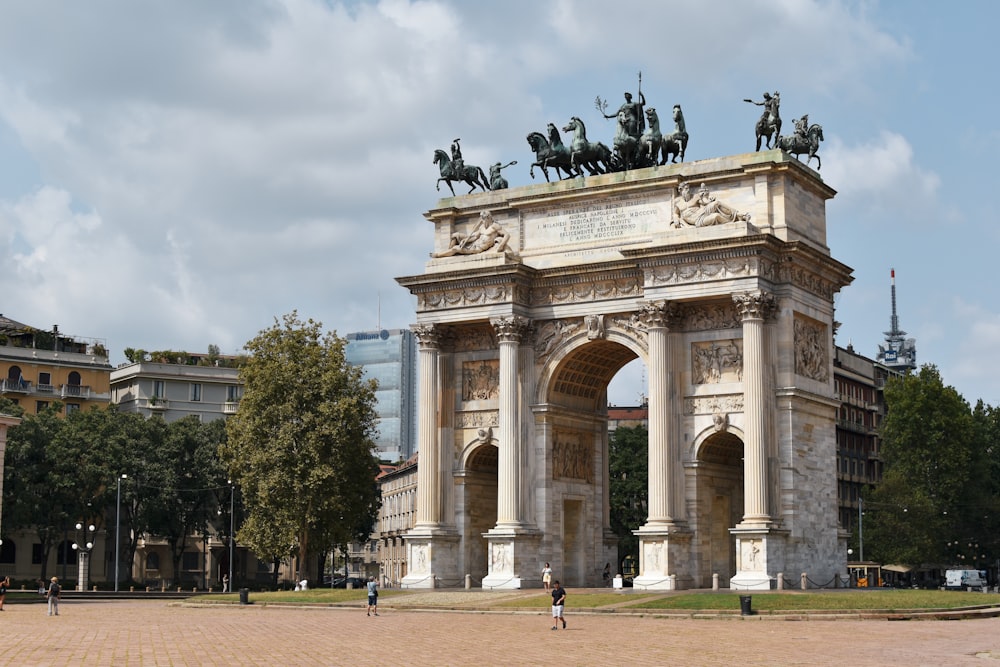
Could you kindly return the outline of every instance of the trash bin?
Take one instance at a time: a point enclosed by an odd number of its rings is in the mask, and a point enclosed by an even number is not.
[[[747,616],[752,615],[752,611],[751,604],[752,596],[748,595],[740,595],[740,604],[741,616]]]
[[[240,600],[240,605],[245,605],[249,604],[249,588],[241,588],[239,592]]]

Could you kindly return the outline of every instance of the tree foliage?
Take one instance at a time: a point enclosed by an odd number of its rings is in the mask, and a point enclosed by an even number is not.
[[[301,322],[293,311],[245,345],[250,355],[240,374],[245,390],[237,413],[227,422],[228,442],[219,450],[228,471],[239,485],[248,514],[237,535],[241,543],[249,545],[261,558],[284,558],[297,554],[303,577],[309,574],[311,556],[356,539],[368,539],[378,509],[379,497],[375,479],[378,467],[374,452],[376,382],[363,380],[361,369],[347,365],[344,353],[346,342],[334,333],[322,334],[320,322]]]
[[[995,482],[990,481],[988,420],[983,408],[977,417],[954,387],[946,386],[934,365],[924,365],[918,373],[890,380],[884,390],[888,410],[882,432],[882,453],[885,465],[882,483],[865,497],[864,537],[869,556],[875,560],[916,565],[924,563],[952,563],[965,553],[957,553],[953,545],[959,542],[981,545],[994,541],[988,527],[996,523],[989,518],[996,503]],[[977,548],[976,560],[981,560],[985,549]]]
[[[619,564],[625,556],[630,555],[638,562],[638,539],[632,532],[646,521],[648,513],[648,432],[645,426],[631,427],[618,427],[609,440],[609,472],[611,529],[619,537]]]

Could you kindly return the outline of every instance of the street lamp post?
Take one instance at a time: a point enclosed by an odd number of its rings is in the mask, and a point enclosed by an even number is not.
[[[86,531],[83,523],[79,522],[75,525],[78,536],[78,541],[73,543],[72,548],[77,551],[78,559],[78,570],[77,591],[86,591],[89,575],[89,556],[93,547],[93,535],[96,527],[93,523],[86,527]],[[85,535],[89,531],[89,539]]]
[[[859,560],[864,562],[863,539],[863,501],[859,494],[858,504],[859,508],[858,510],[859,524]]]
[[[120,550],[120,516],[121,494],[121,481],[128,478],[126,474],[121,474],[117,480],[117,495],[116,518],[115,543],[114,547],[115,551],[115,576],[114,591],[119,592],[119,572]]]
[[[230,515],[229,555],[229,581],[230,593],[234,588],[233,570],[234,546],[235,535],[234,537],[234,487],[232,480],[228,480],[230,485],[231,492]]]

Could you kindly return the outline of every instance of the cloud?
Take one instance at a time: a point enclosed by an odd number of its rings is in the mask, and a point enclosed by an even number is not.
[[[824,179],[839,188],[838,203],[849,208],[863,208],[871,220],[884,224],[897,224],[899,218],[927,223],[938,218],[938,196],[941,180],[936,173],[922,168],[916,163],[913,148],[904,136],[883,130],[878,137],[870,142],[849,146],[838,138],[834,137],[824,151]]]

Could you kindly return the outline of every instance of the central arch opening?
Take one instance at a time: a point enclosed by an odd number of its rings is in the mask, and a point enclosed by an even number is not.
[[[610,484],[609,471],[608,387],[620,370],[638,357],[635,351],[620,343],[604,339],[585,341],[565,355],[553,369],[543,401],[545,408],[542,425],[550,483],[547,500],[551,561],[563,583],[574,586],[602,586],[605,566],[614,562],[614,571],[619,570],[619,539],[611,528],[609,494]]]

